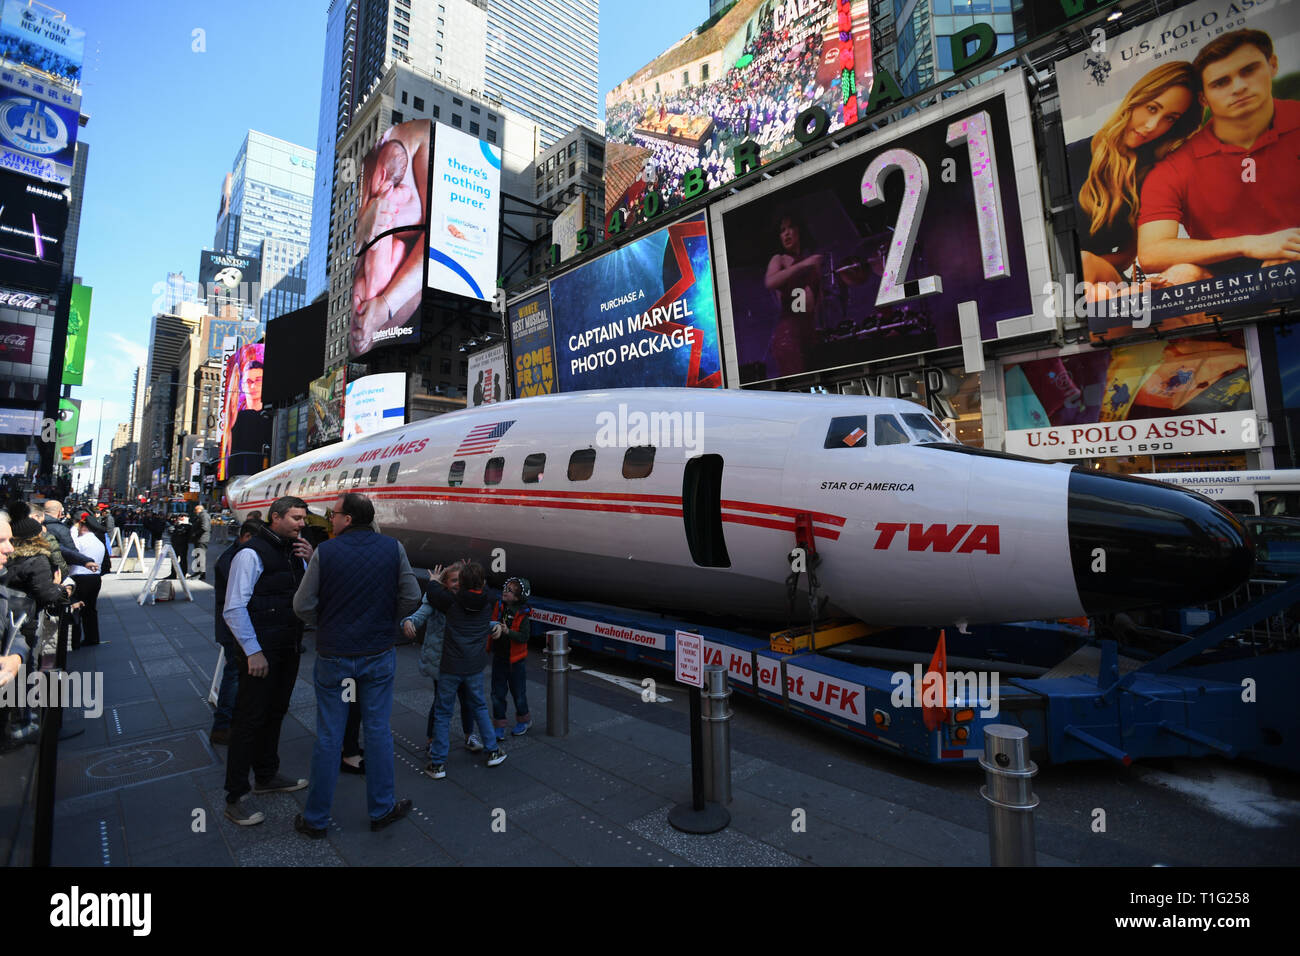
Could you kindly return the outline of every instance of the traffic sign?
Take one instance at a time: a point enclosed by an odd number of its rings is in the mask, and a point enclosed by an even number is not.
[[[679,630],[675,633],[675,679],[680,683],[702,689],[704,685],[703,664],[703,636]]]

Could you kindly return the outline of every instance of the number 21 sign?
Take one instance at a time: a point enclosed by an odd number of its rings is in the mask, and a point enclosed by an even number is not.
[[[1053,329],[1056,320],[1039,307],[1042,289],[1050,281],[1033,130],[1022,75],[1012,72],[804,162],[713,206],[714,233],[723,235],[716,254],[723,322],[732,326],[727,358],[745,384],[961,346],[958,305],[974,302],[982,341]]]

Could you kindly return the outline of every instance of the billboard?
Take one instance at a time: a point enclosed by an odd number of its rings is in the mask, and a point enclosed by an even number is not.
[[[509,377],[507,369],[508,361],[504,342],[476,352],[469,356],[467,368],[469,392],[470,392],[468,404],[470,408],[507,401],[511,398]]]
[[[48,185],[8,172],[0,171],[0,284],[43,292],[55,292],[59,285],[63,256],[63,240],[69,216],[68,192],[65,188]]]
[[[34,436],[39,434],[41,414],[34,410],[7,408],[0,407],[0,435],[11,435]]]
[[[23,325],[0,321],[0,361],[24,364],[31,364],[37,330],[35,325]]]
[[[586,194],[580,194],[563,209],[556,217],[552,227],[552,242],[559,245],[561,262],[576,255],[578,248],[578,234],[586,222]]]
[[[261,262],[258,258],[211,250],[201,250],[198,278],[200,300],[206,303],[211,314],[220,316],[223,306],[236,306],[241,317],[257,317],[259,303],[261,298]]]
[[[308,414],[306,441],[308,448],[315,448],[340,439],[342,430],[343,405],[345,398],[345,368],[340,367],[312,382],[309,387]]]
[[[428,120],[414,120],[390,127],[363,159],[361,186],[355,233],[359,250],[354,263],[349,355],[358,358],[378,346],[418,340],[420,327],[420,305],[423,289],[432,123]]]
[[[550,286],[559,392],[618,387],[722,387],[721,361],[713,291],[713,275],[705,214],[701,214],[648,234],[554,279]]]
[[[438,123],[434,144],[431,210],[429,220],[428,285],[432,288],[485,301],[491,301],[497,285],[502,152],[500,148],[448,126]]]
[[[511,353],[514,357],[513,379],[518,397],[551,394],[556,391],[555,360],[551,316],[549,288],[544,289],[517,300],[509,306],[507,320],[511,345]]]
[[[232,352],[227,360],[221,409],[221,456],[218,473],[219,481],[238,475],[257,473],[261,469],[262,447],[270,438],[270,422],[263,414],[264,345],[259,344],[244,346]]]
[[[68,25],[65,17],[49,7],[49,14],[20,0],[5,0],[0,11],[0,53],[9,60],[24,63],[47,73],[72,81],[80,81],[84,53],[85,31]]]
[[[81,400],[77,399],[59,398],[59,420],[56,426],[56,452],[53,458],[56,466],[61,462],[71,463],[78,430]]]
[[[92,294],[92,287],[74,284],[71,293],[62,383],[68,385],[83,385],[85,358]]]
[[[682,201],[687,171],[702,167],[708,189],[715,188],[733,179],[734,147],[747,140],[759,144],[761,161],[768,162],[800,147],[793,134],[793,119],[804,109],[818,104],[828,112],[830,132],[856,121],[856,100],[845,106],[858,90],[870,90],[873,76],[868,1],[802,0],[796,4],[740,0],[708,28],[681,41],[606,95],[606,141],[640,151],[642,169],[630,183],[611,168],[606,175],[606,223],[614,209],[626,209],[628,225],[642,220],[646,194],[657,189],[667,209]]]
[[[71,186],[75,161],[76,138],[80,113],[80,95],[63,90],[35,74],[22,69],[4,68],[0,70],[0,167],[57,186]]]
[[[1007,414],[1006,451],[1047,460],[1210,451],[1260,447],[1259,427],[1253,410],[1249,371],[1242,329],[1219,337],[1213,334],[1104,349],[1013,364],[1003,370]]]
[[[26,472],[26,458],[24,454],[20,453],[0,453],[0,475],[24,475]]]
[[[1300,21],[1288,0],[1202,0],[1099,43],[1056,64],[1082,271],[1069,294],[1087,320],[1095,341],[1200,324],[1227,310],[1267,308],[1294,298],[1299,291],[1300,153],[1293,145],[1300,125]]]
[[[405,373],[393,372],[366,376],[346,383],[342,437],[345,441],[405,422],[406,378]]]
[[[1055,319],[1037,314],[1037,294],[1049,280],[1041,202],[1024,81],[1017,71],[946,100],[941,115],[925,110],[799,166],[798,175],[779,176],[713,205],[714,235],[721,234],[717,272],[728,362],[742,385],[1056,328]]]

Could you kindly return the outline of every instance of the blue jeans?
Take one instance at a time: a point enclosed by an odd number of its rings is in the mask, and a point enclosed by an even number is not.
[[[495,741],[496,737],[483,694],[483,679],[481,673],[470,675],[455,675],[444,673],[439,678],[435,711],[433,742],[430,748],[430,759],[435,764],[446,763],[449,747],[450,721],[460,687],[465,687],[469,697],[471,708],[484,745],[494,749],[488,742]]]
[[[225,653],[223,669],[218,692],[218,699],[212,727],[214,731],[229,728],[233,720],[234,708],[237,697],[239,672],[238,662],[231,646],[221,644]]]
[[[513,663],[503,658],[494,656],[492,667],[492,706],[494,722],[497,727],[504,729],[507,725],[507,690],[513,698],[517,722],[528,722],[530,715],[526,695],[526,658]]]
[[[458,693],[461,709],[461,720],[463,734],[468,737],[473,727],[475,718],[469,699],[468,691],[465,684],[461,684]],[[437,688],[437,682],[434,681],[435,695],[428,713],[426,735],[431,740],[434,736],[434,725],[438,699]]]
[[[394,752],[390,725],[397,653],[391,648],[382,654],[366,657],[317,657],[314,673],[317,703],[317,735],[312,760],[309,790],[303,816],[306,823],[315,828],[327,827],[338,777],[349,705],[345,697],[343,681],[350,678],[355,681],[355,697],[360,706],[366,745],[366,781],[368,812],[373,821],[391,812],[395,802],[394,777]]]

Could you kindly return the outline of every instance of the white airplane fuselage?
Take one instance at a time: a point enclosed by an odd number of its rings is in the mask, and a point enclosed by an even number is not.
[[[758,621],[786,621],[790,610],[786,584],[799,514],[810,516],[820,563],[816,573],[830,612],[885,625],[939,625],[1073,617],[1088,613],[1092,583],[1079,584],[1080,525],[1071,549],[1072,468],[961,450],[922,406],[896,399],[724,390],[630,389],[530,398],[448,414],[316,450],[229,484],[228,503],[241,521],[286,494],[301,497],[317,513],[334,506],[342,492],[355,491],[371,497],[380,529],[404,543],[413,565],[428,567],[469,556],[491,569],[528,577],[538,595],[743,616]],[[1128,547],[1125,528],[1097,537],[1102,546]],[[1223,561],[1240,563],[1240,543],[1226,542]],[[1144,482],[1158,494],[1187,495]],[[861,433],[839,434],[860,421]],[[1119,581],[1098,577],[1103,589]]]

